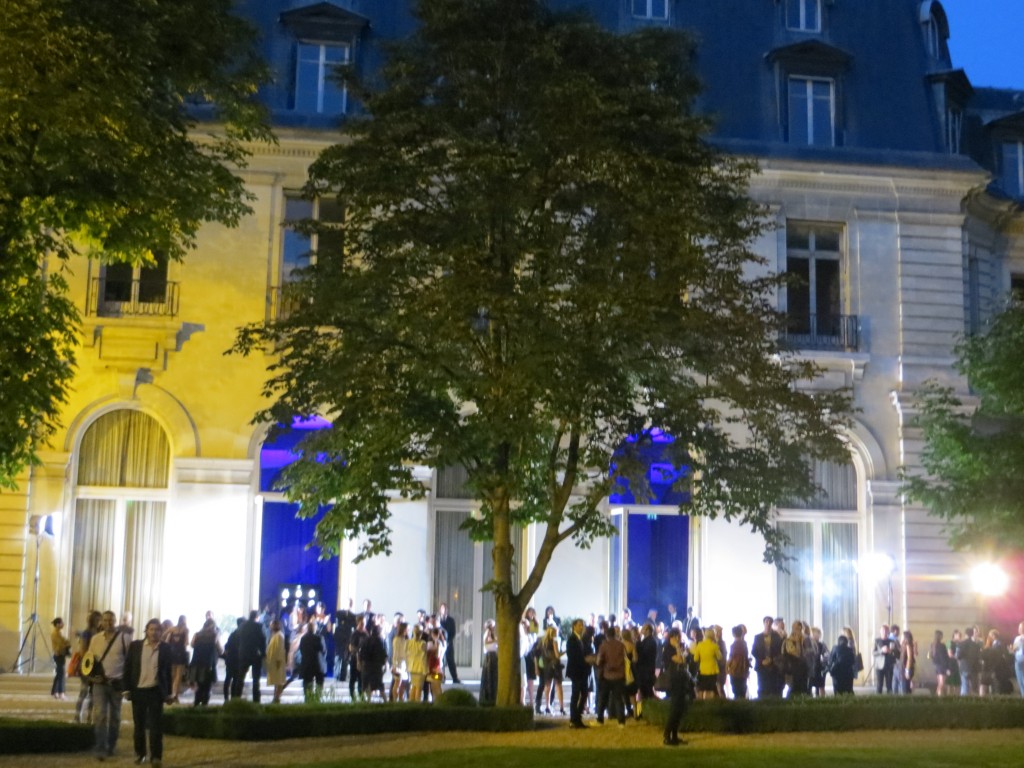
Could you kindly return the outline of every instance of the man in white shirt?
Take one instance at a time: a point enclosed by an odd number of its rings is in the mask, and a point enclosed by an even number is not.
[[[95,726],[96,755],[101,762],[114,754],[120,728],[124,670],[128,643],[127,638],[115,629],[116,616],[111,610],[102,614],[99,632],[91,639],[89,649],[96,661],[102,665],[105,680],[92,683],[93,714]]]
[[[129,647],[125,674],[128,693],[133,705],[135,763],[140,764],[146,761],[146,734],[148,730],[150,743],[149,758],[152,767],[159,768],[162,764],[162,716],[164,703],[171,698],[172,650],[169,644],[160,641],[161,626],[159,619],[148,620],[145,629],[145,639],[132,642]]]

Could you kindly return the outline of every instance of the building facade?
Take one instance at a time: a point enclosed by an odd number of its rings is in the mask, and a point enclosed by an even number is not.
[[[842,626],[853,626],[863,646],[889,618],[919,635],[988,620],[992,609],[970,587],[971,558],[950,551],[938,523],[899,495],[898,468],[915,466],[922,444],[912,424],[921,383],[937,378],[968,394],[952,365],[957,334],[977,330],[1024,276],[1024,92],[976,87],[949,59],[947,16],[935,0],[589,0],[598,21],[614,31],[659,24],[693,30],[699,39],[697,66],[705,85],[699,106],[718,118],[713,139],[723,150],[759,161],[749,192],[778,224],[755,245],[773,270],[798,273],[806,286],[780,294],[790,344],[826,371],[818,385],[851,387],[857,409],[848,464],[814,467],[827,497],[776,515],[794,543],[789,573],[765,565],[760,538],[728,522],[681,517],[674,503],[636,505],[628,496],[611,496],[606,504],[620,534],[585,551],[561,547],[534,602],[563,616],[692,606],[705,622],[754,627],[765,613],[809,620],[832,642]],[[310,203],[299,196],[309,164],[339,136],[338,122],[359,108],[329,76],[333,65],[349,62],[368,75],[380,64],[380,42],[406,36],[415,24],[405,1],[274,2],[242,4],[259,28],[276,80],[263,92],[280,143],[256,148],[244,176],[255,210],[236,230],[209,226],[186,262],[143,269],[75,262],[70,286],[84,314],[76,384],[63,415],[64,430],[40,453],[42,464],[24,475],[18,492],[0,493],[0,666],[27,661],[29,648],[18,654],[31,618],[62,615],[77,631],[90,607],[133,612],[137,621],[185,614],[194,626],[209,609],[225,622],[300,586],[332,609],[348,600],[372,599],[374,610],[414,612],[446,602],[459,623],[459,664],[479,665],[481,623],[494,609],[479,588],[489,580],[489,548],[469,540],[457,526],[475,510],[457,471],[419,470],[431,491],[426,500],[393,504],[394,553],[353,565],[356,542],[342,542],[342,558],[323,562],[304,546],[312,534],[272,483],[298,437],[323,422],[296,423],[289,434],[268,442],[266,426],[253,425],[270,356],[226,356],[239,326],[286,313],[282,289],[315,244],[285,224],[296,218],[340,216],[330,203]],[[522,530],[519,557],[528,564],[535,550],[534,530]],[[38,667],[48,659],[40,640]]]

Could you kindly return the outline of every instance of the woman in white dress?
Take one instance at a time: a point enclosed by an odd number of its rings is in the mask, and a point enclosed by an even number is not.
[[[274,689],[273,703],[280,703],[282,693],[286,683],[286,669],[287,655],[285,645],[285,640],[280,621],[276,619],[271,622],[271,637],[266,650],[267,683]]]

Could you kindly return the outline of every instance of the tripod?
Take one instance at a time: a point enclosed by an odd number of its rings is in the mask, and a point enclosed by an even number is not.
[[[35,673],[36,657],[36,642],[37,638],[41,639],[44,647],[49,655],[49,645],[44,632],[39,625],[37,612],[40,575],[39,557],[40,551],[40,545],[43,534],[37,528],[36,533],[36,547],[33,592],[33,602],[32,611],[28,620],[24,636],[15,661],[11,668],[11,672],[17,672],[27,665],[29,673]],[[23,653],[31,638],[30,651],[27,658],[22,661]]]

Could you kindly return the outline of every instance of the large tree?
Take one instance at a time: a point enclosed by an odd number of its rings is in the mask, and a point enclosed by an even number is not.
[[[72,254],[82,253],[112,261],[147,262],[155,255],[178,259],[192,246],[198,227],[210,220],[232,225],[248,210],[242,181],[232,172],[244,163],[246,141],[270,138],[254,94],[264,75],[251,28],[232,12],[232,0],[117,0],[20,0],[6,3],[0,16],[0,261],[0,486],[11,486],[42,440],[52,433],[73,376],[78,310],[67,294],[66,268]],[[204,109],[218,130],[199,130],[194,115]]]
[[[336,195],[345,208],[342,248],[320,248],[315,264],[295,287],[295,312],[282,322],[243,329],[236,348],[244,352],[273,348],[279,356],[266,389],[274,403],[260,418],[287,424],[294,414],[324,413],[333,425],[310,439],[284,479],[304,516],[329,506],[317,529],[318,544],[335,553],[342,538],[361,538],[361,558],[389,551],[389,497],[423,495],[414,466],[465,466],[480,511],[469,527],[473,538],[491,540],[499,642],[498,705],[519,703],[518,623],[560,542],[586,546],[612,529],[601,504],[621,476],[644,497],[643,455],[656,429],[675,437],[670,456],[692,496],[691,512],[743,521],[766,538],[768,559],[779,559],[780,538],[769,512],[780,497],[811,495],[807,455],[838,456],[847,398],[834,392],[812,397],[797,385],[815,372],[781,352],[777,340],[772,279],[754,277],[763,265],[749,247],[762,228],[760,212],[745,194],[750,166],[715,152],[703,138],[710,125],[692,109],[697,89],[688,39],[659,28],[617,37],[583,17],[554,14],[534,0],[432,0],[419,5],[420,31],[392,49],[378,88],[359,92],[368,118],[347,123],[345,141],[326,150],[311,169],[310,193]],[[536,560],[514,574],[515,528],[538,524]]]
[[[904,474],[909,498],[925,504],[931,513],[945,521],[952,546],[989,553],[1024,549],[1024,304],[1016,302],[994,317],[984,333],[963,338],[957,347],[957,370],[966,377],[973,391],[972,403],[966,404],[953,388],[930,382],[922,393],[920,411],[915,423],[923,430],[925,444],[921,457],[921,471]]]

